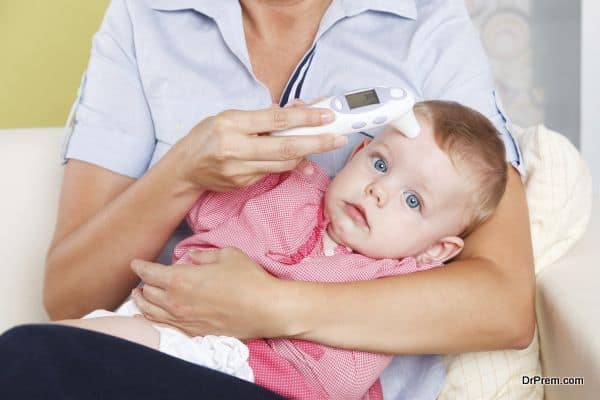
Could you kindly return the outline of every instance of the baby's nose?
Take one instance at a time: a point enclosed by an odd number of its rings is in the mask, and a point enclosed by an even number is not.
[[[370,185],[367,190],[368,194],[376,199],[378,207],[382,207],[385,203],[387,199],[386,193],[380,185]]]

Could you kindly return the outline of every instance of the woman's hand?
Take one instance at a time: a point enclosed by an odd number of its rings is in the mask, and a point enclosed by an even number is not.
[[[239,187],[247,186],[257,181],[267,173],[284,171],[293,169],[309,154],[325,152],[343,146],[347,141],[346,137],[331,134],[299,137],[278,137],[261,134],[301,126],[317,126],[331,122],[335,116],[330,110],[296,106],[283,108],[275,106],[268,109],[254,111],[228,110],[206,119],[194,127],[175,147],[181,160],[177,174],[178,178],[191,185],[196,189],[218,191],[229,191]]]
[[[280,313],[277,307],[282,307],[283,293],[280,289],[281,283],[237,248],[233,248],[190,252],[191,259],[202,266],[186,265],[177,265],[169,266],[138,260],[132,261],[132,268],[145,285],[132,291],[132,297],[146,318],[155,322],[168,324],[180,329],[192,336],[202,336],[208,334],[227,335],[243,339],[259,337],[272,337],[282,332]]]

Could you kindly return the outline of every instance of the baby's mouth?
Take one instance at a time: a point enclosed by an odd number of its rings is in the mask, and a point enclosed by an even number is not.
[[[363,207],[352,203],[344,202],[344,210],[356,224],[369,228],[369,226],[365,211]]]

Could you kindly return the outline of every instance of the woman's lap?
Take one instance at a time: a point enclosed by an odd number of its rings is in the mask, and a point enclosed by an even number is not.
[[[213,398],[226,399],[283,399],[277,395],[263,388],[219,372],[185,362],[137,344],[99,333],[66,326],[45,324],[41,325],[25,325],[14,328],[0,336],[0,399],[18,398],[105,399],[142,399],[146,400],[172,398],[183,399]]]

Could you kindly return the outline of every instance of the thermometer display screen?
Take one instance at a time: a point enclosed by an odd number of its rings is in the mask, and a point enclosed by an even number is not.
[[[348,104],[351,110],[356,108],[374,104],[379,104],[380,102],[375,90],[369,90],[347,95],[345,96]]]

